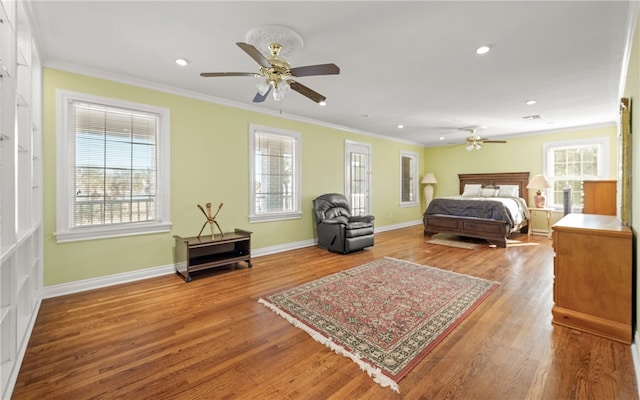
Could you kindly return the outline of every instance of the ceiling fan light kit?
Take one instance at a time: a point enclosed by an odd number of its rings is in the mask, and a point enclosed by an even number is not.
[[[507,143],[503,140],[490,140],[486,138],[481,137],[476,134],[477,128],[466,128],[470,133],[466,140],[466,144],[465,148],[467,151],[478,150],[482,149],[482,144],[487,143]]]
[[[239,72],[207,72],[199,74],[204,77],[247,76],[262,78],[264,80],[257,84],[257,92],[252,102],[261,102],[265,101],[270,91],[273,91],[273,100],[279,101],[283,99],[286,93],[292,89],[322,106],[326,105],[326,97],[291,78],[309,76],[339,74],[341,69],[334,64],[322,64],[291,68],[290,64],[282,57],[296,53],[303,48],[302,37],[288,28],[277,26],[265,26],[252,29],[246,34],[247,43],[239,42],[235,43],[259,64],[259,73]],[[257,48],[267,48],[270,52],[265,56]]]
[[[481,147],[480,143],[476,142],[472,142],[474,143],[470,143],[464,148],[468,151],[476,150],[480,150],[481,148]]]

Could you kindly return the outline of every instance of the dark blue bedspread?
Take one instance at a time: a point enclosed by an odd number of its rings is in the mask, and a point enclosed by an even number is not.
[[[490,219],[500,221],[504,221],[509,225],[509,232],[516,224],[510,210],[500,201],[496,200],[467,198],[463,199],[457,198],[437,198],[432,200],[424,214],[429,215],[436,214]]]

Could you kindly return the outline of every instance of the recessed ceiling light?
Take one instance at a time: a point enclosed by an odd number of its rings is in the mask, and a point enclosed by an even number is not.
[[[533,105],[537,103],[536,100],[529,100],[525,103],[528,105]]]
[[[404,125],[400,124],[398,124],[397,127],[399,129],[403,129],[404,127]]]
[[[476,54],[482,55],[488,53],[491,49],[491,47],[487,45],[483,45],[485,46],[481,46],[476,49]]]
[[[323,107],[326,106],[327,102],[326,104],[326,101],[322,100],[324,101],[320,101],[318,104]]]
[[[177,65],[184,66],[188,65],[188,60],[187,60],[183,58],[177,58],[175,61]]]
[[[444,140],[444,137],[440,137],[439,139],[440,141]]]

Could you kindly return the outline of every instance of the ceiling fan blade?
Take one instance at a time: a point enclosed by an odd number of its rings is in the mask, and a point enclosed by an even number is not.
[[[507,143],[507,141],[503,140],[482,140],[483,143]]]
[[[291,69],[291,75],[297,77],[319,75],[324,75],[339,74],[340,70],[338,66],[332,63],[330,64],[324,64],[296,67]]]
[[[224,77],[239,76],[243,76],[260,77],[260,74],[256,73],[248,72],[204,72],[206,73],[201,73],[200,76],[205,77]]]
[[[236,44],[257,62],[260,66],[267,68],[273,67],[266,57],[256,48],[253,45],[241,42],[236,42]]]
[[[270,85],[268,89],[263,96],[262,94],[261,96],[260,92],[257,92],[253,100],[253,102],[264,102],[271,90],[271,86]]]
[[[287,81],[291,89],[292,89],[305,96],[315,102],[319,103],[326,100],[326,97],[316,92],[304,85],[292,80]]]

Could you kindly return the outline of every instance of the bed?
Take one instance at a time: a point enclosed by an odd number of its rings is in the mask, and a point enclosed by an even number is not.
[[[459,174],[459,192],[461,196],[465,193],[465,198],[457,201],[466,202],[466,212],[455,215],[454,207],[442,207],[442,202],[449,198],[433,199],[423,216],[424,228],[424,235],[429,237],[438,233],[443,233],[488,240],[490,244],[505,248],[507,244],[507,239],[511,233],[518,232],[525,233],[529,222],[529,214],[527,208],[528,191],[526,187],[529,181],[529,172],[512,172],[504,173]],[[514,190],[516,186],[524,208],[523,215],[517,218],[503,215],[504,211],[500,209],[499,203],[495,201],[482,201],[494,199],[469,197],[464,188],[476,187],[480,185],[481,191],[485,189],[498,189],[501,185],[506,189]],[[470,216],[470,209],[484,209],[481,216]],[[493,210],[487,210],[486,203],[492,203],[497,204]],[[487,190],[484,194],[491,193]]]

